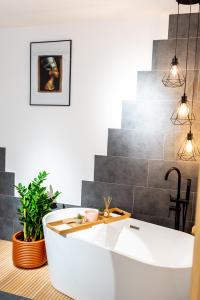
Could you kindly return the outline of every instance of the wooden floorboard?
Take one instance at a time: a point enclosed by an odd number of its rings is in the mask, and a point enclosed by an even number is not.
[[[29,298],[29,299],[40,300],[48,299],[49,300],[72,300],[72,298],[66,296],[56,290],[51,286],[48,275],[48,267],[46,266],[38,269],[32,270],[27,270],[19,269],[14,266],[12,262],[12,243],[8,241],[4,241],[0,240],[0,290],[9,293]]]

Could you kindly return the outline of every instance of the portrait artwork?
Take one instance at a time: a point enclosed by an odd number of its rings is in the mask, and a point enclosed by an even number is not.
[[[30,56],[31,60],[30,65],[31,72],[30,73],[30,105],[38,105],[61,106],[69,106],[70,104],[71,71],[71,50],[72,40],[61,40],[63,41],[41,42],[32,42],[30,48]]]
[[[61,54],[60,56],[46,55],[48,56],[38,56],[38,91],[41,92],[51,93],[58,92],[62,92],[62,58]]]

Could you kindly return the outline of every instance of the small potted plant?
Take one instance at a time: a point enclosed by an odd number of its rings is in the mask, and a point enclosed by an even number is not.
[[[45,264],[47,260],[46,253],[43,229],[42,224],[42,219],[44,215],[50,212],[53,205],[53,203],[60,193],[57,190],[54,194],[51,185],[49,192],[43,184],[46,179],[48,175],[45,171],[39,173],[37,177],[26,187],[20,183],[15,186],[19,194],[20,206],[18,210],[19,218],[20,223],[23,225],[23,231],[20,231],[14,234],[12,239],[13,243],[13,262],[16,267],[25,268],[36,268],[41,266]]]
[[[75,219],[75,222],[78,224],[82,224],[84,220],[84,216],[83,216],[80,214],[78,214]]]

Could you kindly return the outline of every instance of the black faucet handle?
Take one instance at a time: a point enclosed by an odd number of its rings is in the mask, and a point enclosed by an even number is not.
[[[170,194],[169,198],[170,196],[170,202],[177,202],[177,200],[174,196],[173,198]]]

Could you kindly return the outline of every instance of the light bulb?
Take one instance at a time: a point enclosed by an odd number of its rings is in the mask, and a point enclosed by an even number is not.
[[[172,75],[174,79],[175,79],[178,73],[178,69],[177,65],[172,65],[170,72]]]
[[[195,116],[193,112],[192,108],[189,101],[187,100],[187,96],[184,91],[184,93],[183,96],[182,96],[180,101],[179,101],[177,106],[172,114],[171,118],[170,118],[173,124],[176,125],[190,125],[193,120],[195,120]]]
[[[189,108],[186,103],[181,103],[177,110],[177,114],[179,118],[187,118],[189,114],[190,111]]]
[[[165,73],[163,78],[162,81],[164,85],[164,86],[168,87],[172,87],[173,88],[182,86],[185,82],[185,77],[183,73],[179,64],[178,59],[176,56],[174,56],[171,62],[171,65],[169,70],[170,71]]]
[[[184,161],[196,161],[199,156],[200,158],[200,152],[198,147],[193,136],[193,132],[192,134],[191,129],[190,127],[190,131],[188,133],[184,143],[179,149],[177,154],[179,158],[180,159]],[[191,124],[189,125],[191,126]]]
[[[193,147],[192,140],[187,140],[185,147],[185,151],[189,154],[191,154],[193,151]]]

